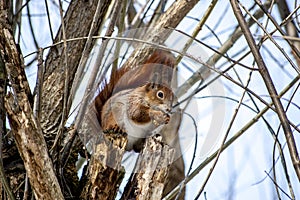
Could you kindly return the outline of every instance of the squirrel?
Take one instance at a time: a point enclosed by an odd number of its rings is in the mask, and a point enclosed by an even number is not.
[[[126,151],[133,150],[137,152],[141,150],[144,141],[147,136],[151,135],[153,130],[159,126],[168,123],[170,119],[170,114],[174,95],[171,88],[172,77],[175,64],[175,57],[169,52],[161,50],[155,50],[151,56],[140,66],[133,69],[122,67],[112,72],[109,82],[105,82],[102,91],[95,97],[94,104],[98,121],[104,133],[111,131],[115,133],[126,133],[128,141],[126,147]]]

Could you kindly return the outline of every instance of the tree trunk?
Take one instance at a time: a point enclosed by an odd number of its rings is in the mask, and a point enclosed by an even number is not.
[[[170,165],[173,161],[174,154],[174,150],[167,145],[162,142],[162,136],[152,136],[154,137],[147,138],[143,149],[138,158],[134,172],[126,186],[121,199],[123,200],[130,199],[149,200],[162,199],[163,191],[165,184]]]
[[[14,40],[12,33],[12,28],[9,22],[8,15],[8,8],[4,1],[0,1],[0,10],[2,14],[0,21],[0,49],[5,50],[0,53],[5,66],[15,96],[14,98],[11,92],[5,99],[5,105],[12,132],[17,146],[24,163],[27,174],[35,195],[36,199],[63,199],[62,193],[53,169],[52,163],[48,153],[47,147],[39,124],[36,120],[31,109],[32,103],[32,97],[26,77],[23,63]]]
[[[125,171],[121,166],[122,159],[127,143],[127,139],[125,135],[114,133],[103,134],[100,138],[99,143],[95,144],[95,145],[90,163],[87,178],[87,182],[81,196],[82,199],[101,199],[114,200],[117,194],[119,186],[124,176]]]

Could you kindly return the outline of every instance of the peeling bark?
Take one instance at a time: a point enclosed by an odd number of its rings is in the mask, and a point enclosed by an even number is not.
[[[122,159],[127,143],[126,135],[123,135],[114,133],[104,134],[98,144],[95,144],[94,151],[89,168],[88,175],[88,181],[86,184],[81,196],[82,199],[99,199],[114,200],[116,196],[119,186],[123,178],[124,174],[124,170],[121,166]]]
[[[5,106],[12,131],[13,136],[21,156],[24,162],[25,168],[35,195],[36,199],[64,199],[53,169],[52,162],[49,156],[44,138],[39,124],[33,116],[32,108],[31,108],[33,100],[25,74],[23,66],[23,62],[14,40],[8,18],[7,12],[7,8],[4,2],[0,0],[0,9],[1,13],[0,24],[0,42],[1,56],[3,61],[13,90],[13,95],[11,92],[5,99]]]
[[[173,160],[174,150],[167,145],[162,142],[162,136],[152,136],[154,137],[147,138],[143,149],[139,156],[136,166],[137,172],[132,177],[126,186],[126,187],[121,199],[129,199],[150,200],[161,199],[162,197],[163,191],[169,168]]]

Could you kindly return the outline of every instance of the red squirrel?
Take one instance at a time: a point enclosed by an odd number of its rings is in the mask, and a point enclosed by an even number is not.
[[[175,64],[175,59],[171,53],[161,50],[155,50],[153,54],[140,66],[131,69],[122,67],[114,72],[113,71],[109,82],[105,84],[102,90],[97,96],[94,101],[98,121],[101,127],[104,132],[111,131],[115,133],[126,133],[128,141],[126,148],[127,151],[133,150],[140,151],[145,137],[150,135],[154,129],[163,124],[167,124],[170,119],[170,113],[174,95],[171,89],[171,84],[173,71]]]

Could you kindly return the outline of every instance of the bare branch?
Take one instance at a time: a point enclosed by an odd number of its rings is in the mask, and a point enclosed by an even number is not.
[[[187,176],[185,180],[183,181],[168,194],[162,199],[165,200],[169,200],[175,197],[176,195],[179,191],[181,187],[185,187],[186,184],[191,180],[218,155],[219,149],[213,153],[198,166],[191,174]],[[269,109],[273,104],[273,102],[272,102],[258,113],[255,117],[250,120],[247,124],[240,128],[240,130],[233,135],[223,146],[222,152],[223,151],[227,148],[234,142],[242,135],[254,124],[259,120],[259,118],[263,116]],[[289,84],[280,92],[279,97],[281,97],[289,91],[300,79],[300,75],[298,75],[295,79],[294,78],[290,84]]]
[[[242,32],[240,28],[238,27],[232,34],[224,44],[219,48],[217,52],[212,55],[207,61],[207,65],[212,66],[220,59],[221,59],[226,52],[233,47],[233,44],[242,36]],[[198,71],[193,74],[188,80],[177,89],[176,93],[178,97],[182,96],[183,94],[187,92],[189,88],[194,85],[197,81],[201,80],[204,77],[206,77],[209,70],[206,66],[201,66],[198,70]],[[262,17],[264,13],[260,10],[257,10],[255,14],[253,16],[257,19]],[[248,27],[251,27],[255,22],[252,18],[247,23]],[[269,0],[265,2],[265,6],[267,7],[271,4],[271,0]]]
[[[76,119],[75,124],[76,128],[79,128],[80,126],[87,108],[91,95],[92,88],[94,87],[97,75],[101,66],[103,56],[108,43],[108,40],[104,40],[102,43],[99,51],[94,65],[92,71],[85,93],[83,101],[80,107],[80,109]],[[121,6],[122,5],[121,0],[117,0],[115,3],[113,14],[112,18],[105,34],[105,36],[111,36],[113,32],[114,26],[115,26],[118,14],[120,12]]]
[[[213,171],[215,168],[221,154],[225,145],[225,143],[232,127],[234,122],[235,120],[236,122],[237,115],[239,111],[243,101],[245,95],[247,91],[245,90],[244,90],[238,103],[228,126],[225,134],[223,138],[222,142],[215,159],[205,179],[204,180],[202,185],[198,193],[195,198],[196,199],[198,199],[204,190],[205,187],[208,181],[211,176]],[[250,82],[252,73],[250,71],[249,77],[247,82],[246,87],[247,88]]]
[[[249,46],[255,59],[259,69],[259,71],[263,79],[271,97],[277,111],[278,116],[281,122],[285,135],[289,149],[291,158],[298,178],[300,181],[300,164],[299,157],[294,137],[286,115],[286,114],[278,96],[277,92],[269,73],[267,68],[261,56],[249,29],[245,20],[238,5],[238,2],[234,0],[230,0],[231,4],[233,8],[234,13],[238,21],[246,39]]]
[[[48,154],[46,143],[43,137],[39,123],[34,118],[30,102],[31,95],[20,55],[15,44],[8,21],[7,16],[1,14],[0,25],[0,48],[6,50],[1,52],[2,59],[4,60],[5,66],[15,95],[13,98],[12,94],[8,95],[5,100],[5,105],[10,123],[18,149],[24,162],[25,167],[36,197],[38,199],[64,199],[54,172],[51,160]],[[5,5],[3,1],[0,1],[0,9],[1,13],[7,13]]]
[[[175,150],[162,143],[162,136],[154,136],[146,139],[145,145],[138,159],[136,167],[137,171],[133,176],[130,181],[127,185],[121,199],[139,199],[144,200],[157,199],[161,199],[168,171],[168,166],[172,163]]]
[[[159,44],[160,44],[168,37],[171,32],[172,31],[166,31],[166,28],[175,28],[192,8],[198,3],[198,0],[192,0],[188,1],[182,0],[178,0],[180,1],[175,1],[168,9],[160,18],[157,24],[153,27],[152,31],[145,36],[148,42]],[[146,58],[147,58],[152,54],[154,50],[147,45],[146,44],[142,44],[132,54],[124,65],[124,67],[129,67],[131,68],[136,66],[139,64],[144,62]]]
[[[34,102],[34,107],[33,109],[34,115],[39,122],[41,113],[40,106],[42,92],[43,78],[44,73],[43,54],[43,49],[41,48],[39,48],[38,61],[38,66],[37,64],[38,70],[36,82],[36,85],[34,93],[35,93]]]
[[[292,13],[289,10],[286,0],[277,0],[276,2],[278,5],[279,12],[281,17],[284,21],[286,21],[285,25],[285,29],[287,34],[287,36],[299,38],[298,31],[295,25],[295,22],[290,18]],[[291,44],[292,52],[297,62],[299,68],[300,65],[300,62],[299,53],[296,52],[300,52],[300,42],[294,41],[290,41],[292,42],[288,44]],[[298,9],[299,9],[299,4],[298,7],[295,11]]]
[[[57,133],[62,115],[63,103],[64,73],[60,73],[64,70],[64,58],[62,46],[52,46],[45,62],[45,72],[43,85],[44,91],[42,94],[41,103],[42,114],[41,117],[41,125],[44,133],[51,139],[47,140],[48,145],[52,146],[55,136]],[[64,18],[64,22],[68,22],[65,27],[66,39],[87,36],[89,33],[89,28],[92,22],[98,1],[95,0],[88,3],[84,1],[72,1],[69,6]],[[80,55],[84,48],[85,42],[84,40],[79,40],[68,45],[67,54],[72,56],[68,56],[69,78],[69,85],[73,82],[74,75],[77,69],[78,64],[80,60]],[[110,3],[110,1],[106,0],[101,2],[101,6],[100,16],[96,24],[96,28],[101,24]],[[62,29],[60,29],[56,37],[55,42],[61,41],[62,37]],[[86,26],[78,26],[77,24],[79,21]],[[67,115],[69,111],[67,110],[65,114]],[[70,89],[71,85],[66,86]],[[97,31],[95,29],[94,35]]]

